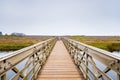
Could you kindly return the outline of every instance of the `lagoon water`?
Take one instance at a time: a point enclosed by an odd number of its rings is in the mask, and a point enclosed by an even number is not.
[[[114,55],[119,56],[120,56],[120,52],[114,51],[116,52],[112,52]]]
[[[0,58],[10,54],[10,53],[14,51],[0,51]]]

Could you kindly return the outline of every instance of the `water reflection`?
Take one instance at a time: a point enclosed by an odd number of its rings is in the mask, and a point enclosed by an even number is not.
[[[0,51],[0,57],[3,57],[8,55],[12,53],[14,51]]]
[[[115,51],[111,53],[114,53],[112,54],[120,57],[120,51],[118,52],[119,51]]]

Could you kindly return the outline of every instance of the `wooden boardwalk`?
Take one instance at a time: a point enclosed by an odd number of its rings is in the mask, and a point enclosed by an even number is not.
[[[58,42],[57,40],[57,42],[46,63],[41,71],[38,76],[38,79],[36,80],[83,80],[83,76],[82,75],[78,70],[72,60],[63,43],[60,39]]]

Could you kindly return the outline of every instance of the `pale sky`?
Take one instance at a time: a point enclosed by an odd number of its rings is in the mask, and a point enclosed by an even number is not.
[[[4,32],[2,33],[7,33],[9,34],[13,32],[17,32],[24,33],[30,35],[120,35],[120,0],[0,0],[0,31]]]

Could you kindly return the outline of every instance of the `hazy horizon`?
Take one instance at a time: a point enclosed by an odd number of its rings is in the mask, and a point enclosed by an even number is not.
[[[119,6],[120,0],[0,0],[0,31],[3,32],[4,35],[5,33],[10,34],[14,32],[23,33],[27,35],[77,35],[104,36],[120,36],[120,4]]]

